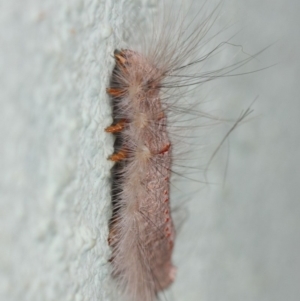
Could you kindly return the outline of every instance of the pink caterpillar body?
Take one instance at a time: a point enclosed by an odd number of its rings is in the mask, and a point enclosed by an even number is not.
[[[170,212],[169,199],[169,185],[171,162],[171,145],[166,128],[166,117],[162,107],[159,94],[162,76],[159,70],[147,61],[145,57],[131,50],[115,51],[116,65],[114,69],[110,87],[107,92],[113,97],[115,118],[114,124],[106,129],[107,132],[117,133],[116,143],[120,148],[110,159],[117,162],[115,168],[115,182],[116,180],[113,214],[110,226],[109,243],[112,248],[112,256],[113,274],[117,279],[130,300],[142,300],[149,301],[153,300],[158,292],[166,288],[173,282],[175,275],[175,269],[172,264],[171,259],[175,234]]]

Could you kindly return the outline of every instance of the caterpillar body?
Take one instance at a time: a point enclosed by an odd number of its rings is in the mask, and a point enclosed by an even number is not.
[[[106,129],[107,132],[117,133],[116,144],[120,146],[119,150],[109,158],[116,162],[114,183],[118,183],[115,189],[114,210],[110,226],[109,243],[112,248],[113,275],[118,278],[126,293],[133,300],[153,300],[157,292],[169,286],[175,278],[175,269],[172,264],[171,257],[174,241],[174,232],[169,203],[169,184],[171,161],[171,145],[166,128],[166,117],[163,111],[159,95],[159,88],[161,77],[157,76],[159,71],[142,56],[131,50],[114,51],[116,62],[110,87],[107,91],[113,97],[115,119],[114,124]]]

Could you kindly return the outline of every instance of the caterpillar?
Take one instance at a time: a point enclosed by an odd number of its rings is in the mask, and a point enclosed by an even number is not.
[[[107,132],[120,133],[115,142],[122,147],[109,158],[116,162],[114,183],[117,183],[115,205],[110,227],[109,243],[112,248],[112,262],[114,266],[114,276],[119,278],[128,295],[132,296],[132,300],[153,300],[157,292],[169,286],[175,278],[175,268],[172,264],[171,259],[175,235],[169,203],[169,185],[171,162],[171,144],[167,134],[166,117],[162,107],[159,95],[159,88],[163,70],[159,70],[144,57],[136,52],[129,50],[115,51],[116,64],[108,93],[112,95],[115,105],[115,123],[106,129]]]
[[[208,71],[202,66],[221,49],[224,43],[219,44],[211,50],[206,50],[205,46],[208,41],[204,39],[214,23],[217,9],[200,19],[194,18],[191,22],[185,23],[185,15],[178,11],[174,15],[171,23],[170,18],[174,11],[167,12],[164,7],[160,23],[161,28],[155,28],[151,37],[145,44],[143,49],[124,48],[114,51],[115,64],[107,92],[111,97],[113,109],[113,124],[104,130],[115,135],[115,152],[108,158],[113,161],[112,202],[113,212],[110,221],[108,242],[112,251],[111,260],[112,274],[127,299],[133,301],[154,301],[159,293],[170,286],[176,277],[176,268],[171,261],[175,240],[175,231],[170,208],[170,181],[173,163],[174,144],[170,137],[168,119],[169,111],[176,107],[176,103],[186,95],[185,88],[201,86],[205,82],[230,74],[249,60],[248,58],[221,68]]]

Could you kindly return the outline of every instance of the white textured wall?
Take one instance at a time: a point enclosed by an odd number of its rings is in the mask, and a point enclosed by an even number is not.
[[[111,109],[105,92],[113,62],[111,55],[122,36],[122,22],[129,23],[128,17],[137,8],[134,4],[139,3],[145,8],[137,15],[141,20],[149,7],[155,7],[155,1],[104,0],[76,0],[70,1],[48,0],[1,0],[0,5],[0,185],[0,300],[7,301],[69,301],[98,301],[119,300],[113,297],[115,288],[109,277],[107,234],[107,224],[110,213],[110,163],[105,159],[112,151],[112,138],[103,132],[103,128],[111,123]],[[226,100],[222,103],[222,111],[228,113],[241,108],[240,102],[247,104],[259,94],[259,99],[254,106],[257,118],[238,129],[230,139],[230,159],[225,185],[209,185],[208,189],[199,191],[188,204],[188,216],[179,233],[174,257],[178,268],[178,279],[169,292],[168,300],[235,301],[299,301],[300,259],[299,212],[300,149],[299,120],[300,105],[299,64],[299,3],[295,0],[229,0],[224,2],[224,13],[220,19],[238,21],[234,32],[241,30],[234,41],[244,46],[246,52],[254,53],[273,42],[279,42],[246,67],[247,71],[277,63],[276,67],[248,76],[231,79],[215,84],[211,96]],[[222,180],[226,154],[221,153],[213,167],[223,166],[212,173],[212,179]]]
[[[110,300],[111,288],[108,278],[108,266],[109,250],[107,244],[107,222],[110,212],[110,163],[105,159],[112,151],[112,138],[104,134],[103,127],[111,122],[111,110],[105,91],[113,61],[111,57],[115,42],[115,36],[109,34],[112,27],[117,33],[121,7],[110,1],[64,1],[54,0],[16,1],[2,1],[1,8],[1,175],[1,279],[1,300],[77,300]]]

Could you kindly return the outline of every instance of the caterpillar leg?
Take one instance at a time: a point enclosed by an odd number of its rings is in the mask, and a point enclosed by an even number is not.
[[[107,88],[106,90],[107,94],[112,95],[110,96],[115,97],[117,98],[123,96],[125,94],[125,90],[120,88]]]
[[[121,132],[124,128],[126,124],[126,120],[124,119],[121,120],[117,123],[110,126],[105,129],[106,132],[111,133],[116,133]]]
[[[117,162],[122,161],[122,160],[127,158],[127,151],[125,149],[121,149],[121,150],[116,153],[115,153],[109,157],[109,161],[110,160],[114,162]]]

